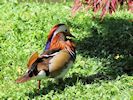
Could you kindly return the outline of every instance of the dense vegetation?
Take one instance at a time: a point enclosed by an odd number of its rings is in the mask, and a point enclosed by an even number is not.
[[[71,3],[59,4],[51,4],[43,3],[45,4],[35,3],[9,3],[1,3],[0,6],[0,70],[0,99],[10,100],[29,99],[33,99],[38,100],[42,98],[48,99],[52,99],[57,100],[62,99],[73,100],[71,99],[80,100],[111,100],[133,100],[133,78],[131,69],[133,69],[133,56],[132,52],[133,50],[133,23],[129,21],[133,19],[133,14],[132,14],[125,10],[121,10],[115,13],[117,14],[111,16],[107,15],[101,23],[98,18],[93,19],[93,15],[92,12],[85,13],[81,12],[77,13],[76,17],[71,17]],[[70,26],[72,34],[76,37],[75,41],[77,45],[77,58],[75,63],[64,78],[62,83],[58,84],[57,82],[52,79],[46,79],[42,80],[41,91],[40,89],[41,94],[38,95],[36,91],[37,87],[37,81],[33,80],[23,84],[16,84],[15,79],[19,76],[26,70],[26,66],[28,58],[32,52],[39,51],[40,54],[45,44],[47,37],[49,31],[53,25],[58,23],[65,23]]]
[[[91,9],[96,13],[96,12],[101,11],[101,15],[100,15],[102,19],[103,19],[107,12],[108,14],[108,11],[111,15],[113,12],[117,12],[115,11],[120,7],[124,6],[124,9],[127,9],[127,7],[129,11],[133,13],[133,1],[131,0],[74,0],[74,5],[72,9],[72,14],[74,15],[76,11],[78,11],[83,7],[81,6],[86,5],[86,7],[85,7],[87,11]]]

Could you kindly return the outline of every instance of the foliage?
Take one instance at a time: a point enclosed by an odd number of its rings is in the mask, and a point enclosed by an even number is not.
[[[133,11],[133,1],[131,0],[74,0],[74,5],[72,9],[72,14],[75,15],[75,14],[82,6],[82,5],[86,4],[87,5],[86,10],[90,9],[91,7],[95,13],[96,12],[100,10],[102,10],[101,17],[103,18],[108,11],[110,14],[111,14],[116,11],[118,5],[124,5],[122,4],[127,3],[128,4],[128,8],[132,13]]]
[[[70,100],[74,99],[79,100],[87,100],[85,99],[94,100],[108,100],[112,99],[117,100],[124,100],[133,99],[133,81],[132,72],[128,67],[132,68],[132,64],[133,58],[132,59],[133,43],[133,23],[128,21],[133,19],[133,15],[128,12],[124,9],[111,16],[106,16],[102,23],[97,18],[93,20],[92,12],[90,12],[88,18],[88,13],[80,12],[73,18],[69,16],[72,14],[69,12],[71,8],[69,3],[65,4],[59,3],[52,4],[28,3],[15,3],[8,2],[0,4],[0,55],[0,100],[16,100],[23,99],[21,100],[33,99],[37,100],[44,99],[51,99],[55,100],[66,99]],[[53,25],[58,23],[64,23],[68,24],[71,28],[71,32],[76,38],[75,40],[77,44],[77,55],[76,62],[63,79],[61,84],[52,79],[43,79],[41,87],[40,94],[37,94],[37,80],[32,80],[23,84],[16,84],[15,81],[16,78],[26,71],[26,66],[28,57],[30,56],[32,52],[38,51],[41,53],[45,44],[47,37],[49,31]]]

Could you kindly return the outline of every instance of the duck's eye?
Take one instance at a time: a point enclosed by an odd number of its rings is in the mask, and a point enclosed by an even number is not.
[[[67,29],[64,31],[67,32]]]

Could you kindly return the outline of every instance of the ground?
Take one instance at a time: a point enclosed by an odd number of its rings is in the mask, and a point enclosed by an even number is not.
[[[119,9],[116,13],[111,16],[107,15],[101,23],[98,15],[94,15],[91,11],[85,12],[78,12],[75,17],[72,17],[70,12],[72,3],[49,4],[45,3],[15,3],[1,3],[0,6],[0,70],[0,99],[14,100],[25,99],[23,100],[32,99],[38,100],[42,99],[65,100],[87,100],[133,100],[133,78],[132,74],[133,56],[133,22],[131,22],[133,15],[125,9]],[[43,49],[46,42],[47,36],[51,27],[59,23],[63,23],[67,24],[70,28],[72,34],[76,37],[74,40],[77,46],[77,56],[76,60],[74,64],[63,79],[61,84],[59,84],[53,79],[43,79],[41,87],[40,94],[37,94],[37,80],[32,80],[23,84],[19,84],[15,83],[15,80],[26,71],[27,60],[33,52],[37,51],[41,53]]]

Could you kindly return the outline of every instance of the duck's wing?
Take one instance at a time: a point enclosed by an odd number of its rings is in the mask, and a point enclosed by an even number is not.
[[[27,65],[28,69],[30,68],[32,64],[36,61],[39,56],[38,52],[36,52],[32,54],[28,61]]]
[[[21,77],[16,80],[17,83],[22,83],[27,81],[34,77],[38,76],[39,74],[41,77],[45,75],[45,77],[48,73],[49,67],[48,69],[49,61],[54,55],[55,51],[56,50],[51,51],[53,50],[49,51],[48,51],[40,56],[39,56],[37,52],[36,52],[33,54],[31,56],[29,60],[27,65],[28,67],[28,68],[25,74]]]
[[[61,75],[63,74],[61,73],[65,74],[66,72],[74,61],[73,57],[69,51],[65,50],[62,50],[58,51],[54,52],[56,51],[51,52],[53,51],[49,51],[49,55],[45,55],[47,54],[43,55],[43,54],[39,57],[37,57],[37,53],[36,53],[32,55],[28,65],[30,65],[32,66],[28,67],[28,69],[26,73],[27,74],[25,74],[21,77],[16,80],[17,83],[22,83],[34,78],[37,79],[41,79],[46,77],[46,76],[50,77],[54,77],[52,78],[56,77],[58,78],[59,76],[59,78],[65,75]],[[32,62],[34,63],[31,63]]]

